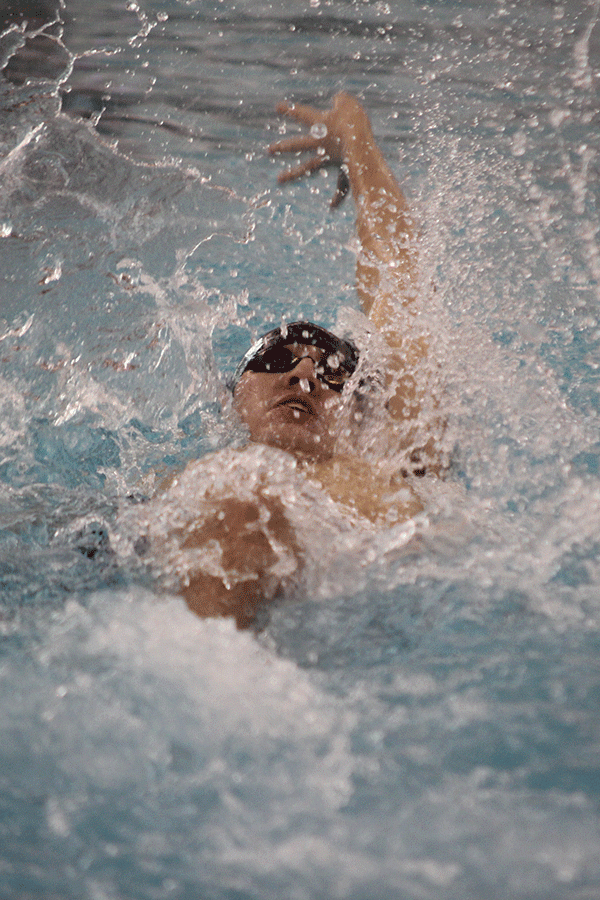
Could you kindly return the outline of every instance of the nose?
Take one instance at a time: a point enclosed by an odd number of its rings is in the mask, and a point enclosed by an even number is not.
[[[321,386],[315,371],[315,361],[309,356],[305,356],[300,359],[292,370],[287,375],[287,381],[290,386],[294,386],[300,383],[301,388],[309,393],[313,393]]]

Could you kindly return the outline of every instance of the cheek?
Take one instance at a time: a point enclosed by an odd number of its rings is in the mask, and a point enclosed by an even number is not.
[[[341,399],[340,395],[336,394],[334,399],[329,403],[325,417],[327,429],[334,435],[339,438],[347,438],[357,430],[357,410],[352,398],[347,398]]]
[[[249,402],[249,398],[244,394],[240,396],[235,396],[233,405],[235,410],[240,418],[245,424],[249,425],[252,420],[255,416],[253,404]]]
[[[242,420],[251,428],[259,424],[263,417],[267,403],[264,396],[264,391],[260,391],[260,384],[256,384],[254,380],[242,381],[238,385],[234,394],[233,403],[234,408]]]

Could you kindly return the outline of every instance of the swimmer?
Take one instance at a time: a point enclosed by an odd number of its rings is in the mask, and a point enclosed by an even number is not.
[[[342,92],[335,97],[332,109],[324,113],[310,106],[280,104],[277,111],[306,125],[310,133],[271,144],[270,154],[311,152],[312,157],[279,176],[280,184],[303,177],[330,165],[340,167],[340,178],[331,205],[337,207],[350,188],[356,204],[356,230],[359,241],[356,270],[357,291],[363,310],[374,328],[386,341],[386,368],[395,374],[394,389],[386,404],[392,418],[403,425],[396,429],[398,448],[409,449],[416,469],[420,458],[431,473],[440,471],[433,446],[415,447],[415,426],[424,407],[433,400],[424,376],[420,381],[417,374],[429,352],[427,335],[418,333],[414,320],[418,316],[417,237],[404,194],[376,144],[368,118],[361,104],[352,96]],[[297,323],[285,334],[270,332],[248,352],[238,367],[234,381],[235,405],[254,441],[280,447],[323,464],[335,456],[341,426],[335,415],[345,385],[359,363],[357,351],[352,345],[321,329],[311,323]]]
[[[397,456],[406,462],[394,472],[389,465],[370,465],[353,449],[360,440],[360,427],[365,408],[363,394],[369,390],[369,376],[361,377],[361,357],[354,344],[309,321],[292,323],[269,331],[243,356],[233,380],[233,407],[249,431],[248,449],[230,452],[226,460],[200,459],[174,480],[164,496],[178,511],[177,547],[195,560],[179,572],[180,590],[191,610],[202,616],[233,616],[240,628],[252,625],[258,609],[299,582],[305,556],[294,509],[285,493],[276,489],[274,471],[287,460],[294,479],[306,479],[320,495],[315,495],[313,521],[323,519],[325,507],[336,503],[343,520],[375,524],[387,521],[407,521],[423,509],[410,474],[440,473],[435,440],[431,437],[418,445],[419,423],[423,410],[435,408],[434,392],[425,375],[430,339],[417,327],[420,298],[417,281],[417,238],[405,196],[377,146],[367,114],[356,98],[340,92],[326,112],[306,105],[279,104],[279,113],[304,125],[309,132],[270,145],[271,155],[310,153],[309,158],[279,176],[282,184],[333,166],[340,170],[332,207],[338,206],[350,189],[355,202],[358,245],[356,280],[361,307],[385,348],[386,413]],[[274,448],[279,452],[273,469],[260,470],[260,462],[243,461],[253,447]],[[203,477],[210,485],[187,518],[180,511]],[[238,471],[238,488],[214,476],[215,466],[222,472]]]

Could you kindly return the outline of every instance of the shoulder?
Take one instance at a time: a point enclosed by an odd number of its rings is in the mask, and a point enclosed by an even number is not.
[[[192,462],[180,473],[172,479],[165,492],[166,495],[184,503],[191,495],[197,498],[211,496],[217,493],[233,492],[237,495],[248,495],[258,491],[285,485],[299,477],[298,464],[294,457],[285,451],[259,444],[249,444],[242,448],[228,448],[212,453]]]

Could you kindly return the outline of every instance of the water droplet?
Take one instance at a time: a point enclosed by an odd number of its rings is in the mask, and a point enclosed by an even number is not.
[[[319,140],[324,139],[327,135],[328,131],[326,125],[323,123],[316,123],[311,127],[310,132],[311,136]]]
[[[515,133],[513,137],[512,146],[512,151],[513,155],[517,157],[525,154],[527,147],[527,138],[523,130]]]

